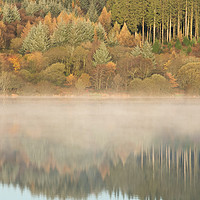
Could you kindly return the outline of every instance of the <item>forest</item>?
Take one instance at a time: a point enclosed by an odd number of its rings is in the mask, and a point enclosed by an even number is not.
[[[157,96],[164,95],[168,96],[175,95],[191,95],[195,96],[200,94],[200,40],[199,36],[200,12],[200,0],[194,0],[72,0],[55,1],[51,0],[22,0],[14,1],[0,1],[0,95],[50,95],[93,94],[110,94],[123,93],[135,95],[150,95]]]

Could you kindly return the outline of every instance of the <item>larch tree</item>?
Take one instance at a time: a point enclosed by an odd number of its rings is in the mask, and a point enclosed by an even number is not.
[[[106,7],[104,7],[100,16],[99,17],[98,21],[101,23],[107,33],[110,31],[111,27],[111,12],[107,12],[107,11]]]
[[[21,34],[21,38],[24,39],[25,39],[31,29],[32,25],[31,26],[30,21],[28,21]]]
[[[130,32],[129,31],[125,22],[124,25],[122,29],[121,30],[120,35],[119,33],[118,38],[119,44],[120,44],[124,46],[133,46],[134,44],[134,39]]]

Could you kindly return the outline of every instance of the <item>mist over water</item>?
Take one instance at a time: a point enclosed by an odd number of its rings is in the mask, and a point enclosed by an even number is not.
[[[46,198],[53,198],[90,199],[92,194],[94,199],[101,194],[111,194],[104,197],[106,199],[112,199],[112,194],[119,199],[125,196],[129,199],[137,197],[139,199],[198,199],[200,194],[197,189],[199,182],[199,167],[200,119],[200,99],[173,99],[149,98],[145,99],[135,98],[126,99],[70,98],[1,98],[0,104],[0,183],[9,184],[30,190],[31,194],[42,195]]]

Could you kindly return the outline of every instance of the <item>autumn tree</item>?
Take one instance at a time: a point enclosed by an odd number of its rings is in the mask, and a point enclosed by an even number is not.
[[[0,49],[2,49],[6,47],[6,38],[5,40],[6,34],[6,27],[4,23],[2,22],[4,21],[0,21]]]
[[[76,88],[80,91],[85,89],[86,88],[90,87],[91,85],[90,78],[89,74],[83,73],[78,80],[75,85]]]
[[[110,31],[111,27],[111,12],[109,12],[111,11],[107,12],[106,7],[104,7],[100,16],[99,17],[98,21],[101,23],[107,33]]]
[[[21,34],[21,38],[24,39],[25,39],[31,29],[32,25],[31,26],[30,21],[28,21],[23,30]]]
[[[129,31],[125,22],[124,25],[119,35],[118,36],[118,40],[120,45],[128,46],[130,47],[134,45],[134,39],[130,32]]]

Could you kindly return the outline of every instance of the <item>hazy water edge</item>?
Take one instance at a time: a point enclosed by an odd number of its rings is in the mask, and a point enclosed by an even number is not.
[[[37,195],[41,194],[53,198],[57,196],[61,198],[66,197],[78,199],[85,198],[89,199],[91,192],[98,196],[103,191],[117,194],[121,191],[124,196],[126,195],[130,198],[137,195],[141,200],[148,196],[166,199],[174,198],[179,199],[195,199],[200,197],[198,190],[199,178],[199,161],[200,127],[199,123],[200,115],[200,100],[191,98],[130,98],[126,99],[106,98],[58,98],[19,97],[0,99],[0,179],[1,183],[18,185],[22,188],[27,187],[32,193]]]

